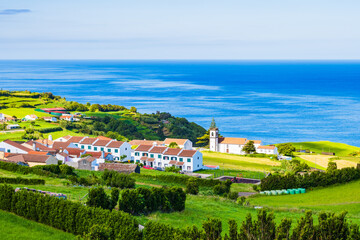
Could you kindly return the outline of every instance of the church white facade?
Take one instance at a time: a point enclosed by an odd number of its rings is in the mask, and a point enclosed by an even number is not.
[[[245,145],[247,142],[252,141],[245,138],[220,137],[219,138],[219,133],[218,128],[211,128],[210,131],[210,151],[226,153],[237,154],[242,155],[247,154],[242,150]],[[278,153],[276,146],[262,146],[260,140],[252,140],[254,143],[255,148],[257,153],[273,154],[277,155]]]

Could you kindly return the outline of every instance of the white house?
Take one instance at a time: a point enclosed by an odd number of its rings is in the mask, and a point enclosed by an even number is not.
[[[26,154],[33,150],[30,148],[28,148],[16,142],[14,142],[10,140],[6,140],[2,142],[0,142],[0,151],[6,152],[9,153],[17,153]]]
[[[199,170],[203,168],[203,157],[201,152],[195,150],[177,149],[160,146],[144,145],[140,145],[134,150],[133,155],[135,163],[142,163],[147,166],[154,167],[167,168],[165,167],[175,166],[185,171],[191,172]]]
[[[61,117],[60,115],[60,120],[65,120],[66,121],[73,122],[74,118],[73,120],[73,116],[69,115],[62,115]]]
[[[10,130],[15,129],[19,129],[20,127],[20,125],[18,124],[10,124],[6,126],[6,129]]]
[[[179,147],[180,148],[187,150],[192,150],[193,146],[193,143],[188,139],[178,139],[170,138],[166,138],[164,141],[164,145],[167,146],[168,146],[173,142],[175,142]]]
[[[245,138],[222,137],[219,137],[219,133],[218,128],[211,128],[210,131],[210,151],[226,153],[237,154],[243,155],[244,153],[243,148],[248,142],[253,141],[255,148],[257,153],[276,154],[277,154],[277,149],[270,146],[262,146],[260,140],[249,140]]]
[[[34,121],[38,119],[39,118],[35,115],[27,115],[22,119],[25,121]]]
[[[259,153],[270,154],[274,155],[278,155],[278,151],[276,146],[272,145],[268,146],[260,146],[257,148],[257,152]]]
[[[48,122],[57,122],[57,118],[55,117],[43,117],[44,120]]]
[[[3,113],[0,113],[0,121],[5,121],[5,117]]]

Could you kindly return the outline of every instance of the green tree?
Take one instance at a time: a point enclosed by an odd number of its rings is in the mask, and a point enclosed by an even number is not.
[[[202,226],[205,232],[206,238],[208,240],[221,240],[222,224],[221,220],[216,218],[208,218],[208,220],[204,222],[203,222]]]
[[[337,166],[336,162],[329,162],[328,165],[327,170],[325,171],[330,172],[331,172],[335,170],[337,170]]]
[[[293,230],[292,237],[291,235],[291,240],[310,240],[315,239],[316,234],[315,232],[315,228],[313,222],[312,212],[311,211],[307,211],[305,214],[305,216],[303,216],[298,220],[297,225]]]
[[[212,121],[210,125],[210,130],[212,128],[216,128],[216,123],[214,118],[213,116]]]
[[[197,138],[198,141],[196,143],[197,145],[205,147],[209,146],[210,136],[209,130],[207,130],[205,134],[202,136]]]
[[[280,154],[288,156],[293,156],[293,152],[297,149],[290,143],[282,143],[284,144],[279,144],[277,145],[278,151]]]
[[[130,112],[132,112],[136,113],[137,112],[137,108],[133,106],[130,108]]]
[[[242,150],[247,154],[255,153],[256,151],[255,144],[254,146],[254,141],[251,141],[251,140],[247,142],[244,146]]]
[[[199,192],[199,185],[196,179],[191,178],[189,179],[188,180],[186,186],[186,193],[194,195],[197,195]]]
[[[110,204],[110,200],[108,195],[107,195],[102,187],[97,187],[99,188],[91,188],[88,193],[88,197],[87,200],[86,205],[92,207],[100,207],[104,209],[109,209]]]
[[[169,144],[169,148],[179,148],[178,144],[176,142],[172,142]]]

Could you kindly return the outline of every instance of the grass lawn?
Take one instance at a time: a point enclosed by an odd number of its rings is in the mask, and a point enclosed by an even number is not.
[[[220,169],[216,170],[204,170],[196,171],[196,173],[211,174],[215,175],[216,176],[234,176],[234,177],[238,176],[246,178],[261,179],[265,177],[265,173],[264,172],[252,171],[247,171],[232,169]]]
[[[353,146],[341,143],[337,143],[328,141],[320,141],[316,142],[304,142],[290,143],[293,145],[298,149],[303,149],[303,150],[307,149],[314,152],[319,153],[319,154],[323,152],[333,152],[338,156],[348,156],[350,153],[355,152],[360,152],[360,148],[358,147]]]
[[[280,166],[280,162],[276,160],[271,160],[267,158],[246,157],[239,155],[222,153],[214,152],[203,151],[203,161],[204,165],[219,165],[221,169],[234,169],[239,170],[258,171],[262,172],[267,171],[272,171],[272,168],[275,167]]]
[[[46,113],[40,112],[35,111],[35,108],[8,108],[4,109],[1,109],[1,113],[3,113],[11,116],[15,116],[19,119],[20,119],[28,115],[34,114],[39,117],[47,116],[51,116],[51,115]]]
[[[348,211],[348,217],[352,219],[355,223],[360,223],[360,180],[340,185],[323,188],[319,188],[312,190],[307,189],[307,194],[271,196],[259,196],[259,195],[249,198],[251,205],[257,205],[271,208],[275,210],[290,210],[311,209],[317,211],[333,211],[335,212]]]
[[[6,212],[0,210],[0,224],[1,228],[0,235],[0,239],[13,240],[19,239],[38,240],[40,239],[59,240],[75,239],[76,237],[73,235],[39,223],[29,220],[23,218],[10,213]]]
[[[346,160],[342,158],[344,157],[337,157],[325,155],[301,155],[300,157],[311,163],[319,165],[322,169],[326,169],[328,165],[329,162],[332,161],[336,162],[339,169],[343,168],[352,167],[356,167],[357,163],[359,163],[360,162],[360,158],[352,158],[351,160]],[[338,159],[336,160],[331,160],[333,159]]]

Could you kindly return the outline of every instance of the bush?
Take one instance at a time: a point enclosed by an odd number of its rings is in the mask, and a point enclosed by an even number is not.
[[[194,195],[197,195],[199,192],[199,187],[198,183],[196,179],[189,179],[186,185],[186,193]]]
[[[147,214],[156,211],[170,212],[173,211],[182,211],[185,209],[185,205],[186,195],[182,188],[175,187],[167,188],[153,188],[149,189],[141,187],[135,189],[126,189],[121,191],[121,196],[119,202],[119,209],[126,212],[136,215],[143,214]]]
[[[177,173],[181,170],[180,169],[174,166],[170,166],[172,167],[167,167],[165,168],[165,172],[170,172]]]
[[[115,171],[110,171],[106,169],[105,168],[104,174],[103,172],[102,178],[106,185],[113,187],[116,187],[121,189],[128,188],[134,188],[135,186],[135,179],[133,179],[130,175],[122,173],[119,173]]]
[[[219,195],[223,196],[221,195],[228,194],[230,192],[230,188],[232,183],[230,180],[226,180],[225,182],[222,182],[216,185],[213,189],[214,194]]]
[[[231,199],[232,200],[237,200],[237,199],[239,196],[238,192],[230,192],[227,194],[227,198]]]

